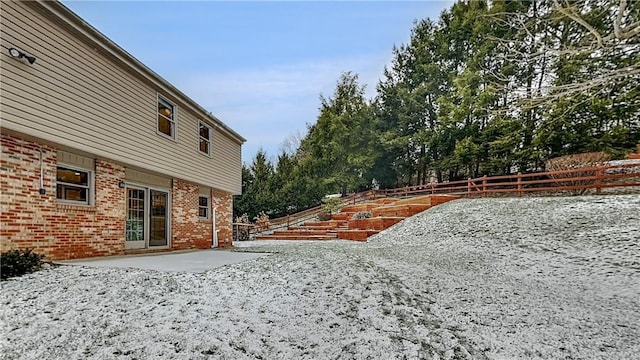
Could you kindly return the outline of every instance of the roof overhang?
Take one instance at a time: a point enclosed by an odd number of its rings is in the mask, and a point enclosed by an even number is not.
[[[180,105],[186,107],[220,131],[239,144],[243,144],[247,140],[225,124],[211,113],[199,105],[185,94],[138,60],[99,31],[77,15],[59,1],[39,1],[27,1],[26,3],[40,10],[44,10],[44,13],[86,41],[134,75],[138,76],[158,90],[163,92],[180,103]]]

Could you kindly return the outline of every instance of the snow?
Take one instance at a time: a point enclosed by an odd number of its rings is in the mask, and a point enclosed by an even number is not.
[[[56,262],[60,264],[96,267],[134,268],[146,270],[153,270],[169,272],[204,272],[219,267],[254,259],[259,257],[269,255],[266,253],[259,253],[235,252],[223,250],[212,249],[208,250],[179,252],[150,254],[135,256],[113,256],[89,259],[71,260]]]
[[[0,296],[2,335],[0,342],[3,359],[355,359],[635,359],[640,349],[640,195],[459,200],[443,204],[402,222],[362,243],[342,241],[318,242],[242,242],[239,251],[268,251],[274,254],[200,273],[74,266],[55,267],[2,283]]]

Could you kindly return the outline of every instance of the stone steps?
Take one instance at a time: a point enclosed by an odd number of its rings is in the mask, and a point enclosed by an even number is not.
[[[256,236],[256,240],[328,240],[339,239],[357,241],[365,241],[371,236],[409,217],[426,210],[435,205],[458,198],[453,196],[443,195],[426,195],[401,200],[385,198],[377,199],[365,204],[343,206],[342,212],[332,215],[332,220],[322,221],[309,221],[297,226],[291,226],[286,230],[276,230],[273,234]],[[374,217],[363,219],[351,219],[356,212],[370,211]]]
[[[373,203],[364,203],[366,204],[348,205],[342,208],[341,212],[349,212],[353,214],[358,212],[362,212],[369,211],[374,208],[378,207],[385,204]]]
[[[387,205],[382,207],[374,208],[371,212],[373,217],[409,217],[426,210],[430,208],[432,205],[422,204],[403,204],[401,205]]]
[[[344,212],[345,211],[336,214],[332,214],[331,217],[332,220],[346,221],[350,219],[356,213],[354,212]]]
[[[275,236],[298,235],[302,236],[309,235],[326,235],[328,231],[333,229],[327,229],[317,230],[301,228],[300,229],[292,230],[280,230],[274,231],[272,235]]]
[[[348,228],[354,230],[383,230],[405,219],[405,217],[372,217],[374,218],[361,219],[357,219],[349,220]]]
[[[259,240],[317,240],[315,241],[322,240],[333,240],[337,238],[335,235],[277,235],[259,235],[254,239]]]
[[[367,241],[368,237],[378,233],[381,230],[340,230],[337,235],[339,239],[356,241],[360,241],[364,242]]]

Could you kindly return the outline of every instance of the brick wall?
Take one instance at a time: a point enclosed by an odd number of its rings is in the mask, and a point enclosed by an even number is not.
[[[172,220],[171,224],[172,234],[171,248],[175,250],[197,248],[202,249],[211,248],[212,240],[212,224],[211,220],[198,218],[198,209],[199,185],[174,178],[172,193]]]
[[[198,248],[203,249],[210,248],[212,244],[212,219],[199,219],[198,214],[198,208],[199,186],[179,179],[174,179],[172,193],[172,249],[183,249]],[[232,227],[231,223],[232,209],[232,197],[229,193],[213,190],[209,197],[213,200],[209,215],[213,216],[213,208],[216,208],[216,228],[218,232],[218,247],[232,247]]]
[[[56,150],[51,147],[3,134],[1,140],[2,145],[0,187],[0,251],[15,248],[31,248],[52,260],[67,259],[120,254],[124,253],[124,191],[118,187],[118,183],[124,176],[124,167],[104,161],[96,161],[95,178],[96,193],[93,206],[86,206],[61,204],[56,201],[55,179],[56,175]],[[40,195],[40,152],[42,152],[44,189],[45,195]]]
[[[216,228],[218,231],[218,247],[232,247],[233,234],[232,229],[232,217],[233,205],[232,201],[233,199],[231,194],[226,192],[214,190],[212,191],[213,207],[217,207],[216,214]]]
[[[16,248],[30,248],[52,260],[124,254],[125,202],[125,190],[117,186],[125,177],[124,166],[103,160],[96,160],[95,174],[95,198],[92,206],[62,204],[57,201],[55,185],[57,160],[55,148],[3,134],[0,167],[0,251]],[[203,249],[210,248],[212,243],[212,220],[198,218],[198,206],[199,186],[179,179],[174,179],[171,200],[171,248],[175,250],[196,248]],[[232,247],[232,195],[226,192],[211,191],[212,207],[216,207],[216,224],[219,247]],[[40,155],[42,151],[44,195],[40,195]]]

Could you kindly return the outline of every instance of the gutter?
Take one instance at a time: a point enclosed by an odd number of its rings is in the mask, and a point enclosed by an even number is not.
[[[75,32],[96,45],[108,55],[124,66],[124,67],[143,78],[155,87],[171,95],[182,103],[181,105],[186,107],[197,114],[209,120],[215,128],[220,130],[232,139],[241,145],[247,140],[229,127],[211,113],[199,105],[193,100],[166,80],[142,63],[95,28],[81,18],[59,1],[39,1],[26,1],[29,5],[43,9],[61,21],[66,27]]]

